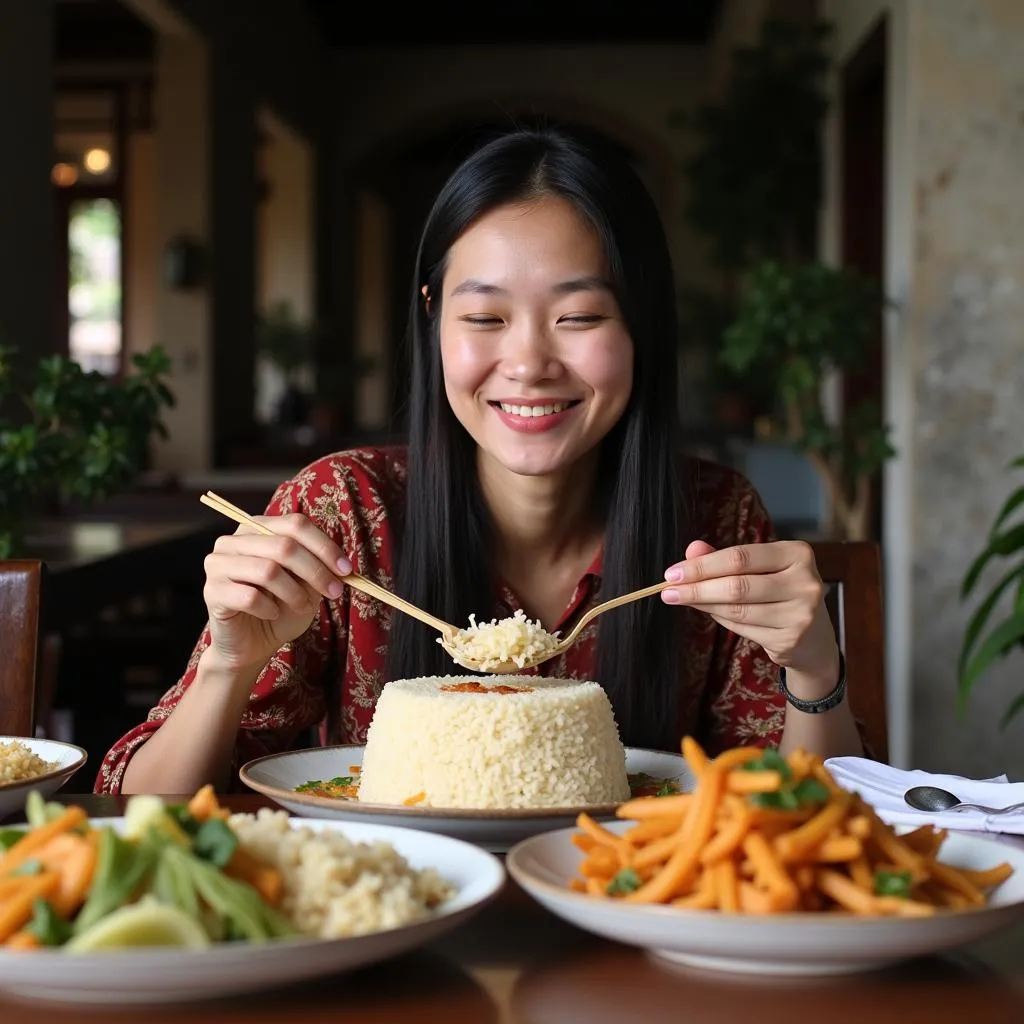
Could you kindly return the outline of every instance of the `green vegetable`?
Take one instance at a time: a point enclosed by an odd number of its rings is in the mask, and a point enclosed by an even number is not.
[[[294,934],[295,930],[288,920],[267,904],[252,886],[228,877],[216,866],[193,855],[179,847],[168,845],[162,852],[162,857],[173,862],[173,868],[192,885],[200,898],[224,920],[225,934],[238,936],[243,939],[258,942]]]
[[[633,868],[623,868],[611,880],[606,887],[606,891],[609,895],[630,893],[639,889],[642,883],[638,874]]]
[[[23,837],[25,833],[23,829],[0,829],[0,853],[9,849]]]
[[[37,897],[33,904],[33,916],[26,929],[43,945],[50,946],[61,946],[72,936],[72,926],[56,912],[49,901]]]
[[[829,797],[829,789],[817,779],[808,778],[795,785],[790,782],[783,784],[779,791],[775,792],[751,794],[748,798],[752,805],[760,808],[784,810],[797,810],[810,803],[826,803]]]
[[[761,757],[745,763],[741,769],[748,771],[776,771],[781,775],[784,782],[790,780],[792,776],[791,769],[783,756],[774,748],[767,748]]]
[[[66,810],[63,805],[53,802],[46,802],[37,790],[31,790],[26,798],[25,811],[26,820],[30,828],[38,828],[59,817]]]
[[[40,874],[43,870],[43,864],[37,859],[26,859],[23,863],[13,870],[9,872],[9,876],[31,876]]]
[[[195,835],[193,843],[193,851],[196,856],[219,867],[224,867],[230,860],[239,844],[238,837],[222,819],[211,818],[201,825]]]
[[[165,811],[179,826],[187,835],[194,837],[199,830],[201,823],[191,814],[186,804],[171,804],[166,806]]]
[[[355,780],[353,776],[347,776],[343,777],[335,777],[329,780],[309,780],[295,787],[295,792],[300,792],[333,786],[341,787],[355,785]]]
[[[87,898],[74,923],[74,931],[77,935],[130,900],[149,878],[159,854],[159,846],[150,842],[133,843],[123,839],[110,828],[100,829],[95,875]]]
[[[200,923],[176,907],[163,904],[148,894],[137,902],[120,907],[85,931],[72,937],[65,947],[68,954],[90,953],[94,951],[140,947],[168,946],[201,949],[209,946],[210,940]]]
[[[201,911],[199,897],[187,871],[181,869],[179,860],[160,855],[154,870],[150,886],[151,893],[161,902],[178,908],[197,920],[201,920]]]
[[[665,780],[662,785],[654,795],[658,797],[662,797],[676,794],[679,790],[678,786],[670,780]]]
[[[909,898],[911,894],[912,879],[910,871],[890,871],[880,870],[875,873],[874,880],[874,890],[876,895],[883,896],[892,896],[902,898]]]

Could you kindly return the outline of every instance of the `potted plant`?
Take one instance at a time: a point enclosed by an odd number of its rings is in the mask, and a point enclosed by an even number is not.
[[[811,259],[816,247],[818,215],[823,188],[821,131],[828,108],[826,84],[831,26],[826,22],[766,18],[754,45],[734,49],[728,80],[721,92],[692,112],[686,112],[675,119],[692,137],[692,153],[683,167],[686,184],[686,219],[704,240],[713,274],[697,283],[681,285],[683,344],[701,351],[718,424],[731,432],[747,432],[771,403],[771,379],[732,372],[717,358],[725,330],[735,317],[744,275],[762,259],[780,259],[788,262]]]
[[[824,377],[831,371],[856,371],[865,345],[886,302],[876,285],[847,268],[833,268],[817,262],[789,264],[763,260],[744,279],[735,320],[725,331],[721,358],[733,372],[759,381],[772,380],[780,404],[783,436],[806,454],[822,478],[827,501],[829,534],[852,541],[869,537],[870,481],[893,452],[877,405],[866,401],[846,409],[834,423],[825,414],[822,399]]]
[[[273,303],[258,319],[256,337],[257,349],[280,373],[284,383],[284,390],[278,403],[277,416],[279,426],[290,428],[301,426],[307,422],[310,412],[311,396],[302,376],[311,372],[315,362],[316,348],[320,332],[316,323],[301,320],[295,313],[293,304],[287,299]]]
[[[131,483],[148,458],[148,447],[153,434],[167,436],[161,417],[162,409],[174,405],[174,397],[164,381],[171,364],[164,350],[158,347],[132,357],[132,370],[119,380],[94,372],[85,373],[75,361],[63,356],[45,357],[26,373],[16,347],[0,347],[0,522],[0,559],[18,555],[26,522],[42,504],[53,499],[81,499],[89,503],[111,495]]]
[[[969,567],[961,585],[961,598],[965,599],[973,593],[980,580],[983,570],[994,560],[1000,560],[1009,567],[991,588],[972,614],[965,631],[958,662],[958,689],[961,714],[977,681],[998,660],[1004,658],[1016,648],[1024,648],[1024,522],[1018,516],[1024,502],[1024,484],[1010,493],[996,516],[982,549]],[[997,624],[989,628],[989,622],[997,605],[1006,594],[1010,595],[1009,609]],[[1011,702],[1002,720],[1003,728],[1024,706],[1024,692]],[[1009,469],[1024,469],[1024,455],[1011,461]]]

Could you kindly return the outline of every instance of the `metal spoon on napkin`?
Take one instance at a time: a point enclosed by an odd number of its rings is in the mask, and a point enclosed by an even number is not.
[[[910,806],[921,811],[932,812],[973,810],[992,815],[1002,815],[1023,810],[1024,802],[1002,807],[992,807],[960,801],[956,795],[942,788],[933,786],[914,786],[904,793],[905,802]]]

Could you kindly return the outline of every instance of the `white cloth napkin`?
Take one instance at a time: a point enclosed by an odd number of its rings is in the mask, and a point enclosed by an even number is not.
[[[934,774],[919,770],[902,770],[862,757],[849,756],[826,759],[825,764],[838,784],[846,789],[857,792],[874,807],[880,818],[890,824],[917,826],[928,823],[944,829],[1024,835],[1024,811],[995,816],[972,810],[933,812],[918,811],[906,804],[902,795],[912,786],[929,785],[945,789],[955,794],[961,801],[981,804],[991,807],[1003,807],[1024,801],[1024,783],[1010,783],[1006,776],[982,780],[974,780],[954,775]]]

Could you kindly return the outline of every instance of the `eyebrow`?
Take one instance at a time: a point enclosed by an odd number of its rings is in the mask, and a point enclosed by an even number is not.
[[[612,289],[610,282],[600,276],[592,275],[577,278],[561,282],[553,286],[552,292],[558,295],[565,295],[583,291],[599,291],[611,293]],[[472,278],[463,281],[452,290],[452,297],[463,294],[502,295],[508,294],[507,290],[496,285]]]

